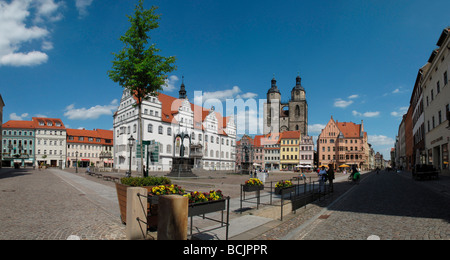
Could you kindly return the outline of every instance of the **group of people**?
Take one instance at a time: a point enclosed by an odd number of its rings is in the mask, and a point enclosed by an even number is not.
[[[335,179],[335,175],[332,163],[328,165],[328,169],[327,171],[325,166],[322,166],[320,170],[318,171],[319,181],[319,192],[325,192],[325,188],[324,186],[327,180],[329,183],[329,191],[333,193],[333,180]],[[359,171],[355,165],[353,165],[352,168],[350,177],[353,182],[358,183],[359,183],[360,176],[360,172]]]

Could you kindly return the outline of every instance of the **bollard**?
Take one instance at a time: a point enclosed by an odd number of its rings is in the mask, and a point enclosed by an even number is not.
[[[127,189],[127,197],[126,234],[126,240],[137,240],[146,238],[147,228],[147,223],[146,225],[147,217],[147,189],[143,188],[135,187],[131,187]]]
[[[176,195],[166,195],[164,196],[160,196],[159,201],[158,223],[157,240],[187,240],[188,213],[188,209],[189,201],[187,197]]]

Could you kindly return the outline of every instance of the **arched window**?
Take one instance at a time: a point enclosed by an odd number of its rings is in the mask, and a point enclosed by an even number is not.
[[[300,109],[298,105],[297,105],[295,109],[295,115],[296,117],[300,117]]]

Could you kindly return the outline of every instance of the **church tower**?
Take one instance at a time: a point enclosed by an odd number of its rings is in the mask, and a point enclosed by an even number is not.
[[[297,76],[296,80],[296,84],[293,88],[291,92],[291,98],[289,102],[289,130],[292,131],[300,130],[302,135],[308,135],[307,129],[308,125],[308,107],[306,99],[306,92],[304,88],[301,83],[301,77]]]
[[[264,117],[263,132],[264,134],[273,133],[279,133],[279,124],[280,106],[281,94],[276,84],[277,82],[274,77],[271,81],[271,87],[267,93],[267,101],[264,105]]]

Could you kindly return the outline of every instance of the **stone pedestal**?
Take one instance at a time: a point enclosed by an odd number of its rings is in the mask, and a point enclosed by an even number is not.
[[[188,213],[188,209],[189,201],[187,197],[176,195],[165,195],[159,197],[159,216],[157,236],[157,240],[187,240]]]
[[[126,236],[127,240],[137,240],[146,238],[147,228],[147,224],[144,222],[147,222],[147,189],[138,187],[127,188],[126,224]]]
[[[193,163],[193,159],[180,157],[182,158],[173,158],[172,161],[172,168],[170,173],[165,176],[172,177],[198,177],[192,171]]]

